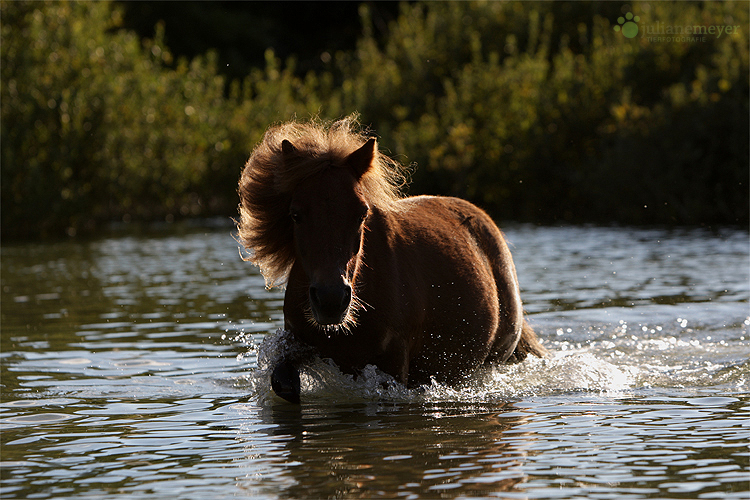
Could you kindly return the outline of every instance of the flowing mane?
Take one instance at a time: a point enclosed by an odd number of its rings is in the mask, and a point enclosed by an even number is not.
[[[238,238],[240,243],[252,253],[248,259],[260,268],[268,287],[284,284],[295,258],[293,240],[293,223],[289,215],[290,203],[295,188],[303,180],[332,166],[343,165],[347,157],[362,146],[368,139],[366,131],[362,131],[355,115],[330,123],[323,123],[313,120],[303,123],[292,121],[269,128],[253,151],[245,166],[239,183],[240,207],[240,221],[238,225]],[[401,188],[407,183],[400,165],[389,157],[376,151],[372,167],[361,179],[360,186],[370,204],[381,209],[390,209],[402,197]],[[282,157],[282,143],[285,139],[290,141],[301,154],[297,161],[285,163]]]

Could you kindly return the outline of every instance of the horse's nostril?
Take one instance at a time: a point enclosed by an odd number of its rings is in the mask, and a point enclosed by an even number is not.
[[[342,284],[333,286],[315,285],[311,285],[309,289],[309,294],[311,306],[316,319],[319,323],[326,324],[337,324],[343,321],[351,299],[352,290],[348,284]]]

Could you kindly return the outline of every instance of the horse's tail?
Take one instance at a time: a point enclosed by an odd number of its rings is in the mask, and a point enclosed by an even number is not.
[[[530,354],[539,357],[546,357],[548,353],[546,348],[542,346],[534,331],[525,318],[522,327],[521,335],[513,353],[508,359],[507,362],[521,362]]]

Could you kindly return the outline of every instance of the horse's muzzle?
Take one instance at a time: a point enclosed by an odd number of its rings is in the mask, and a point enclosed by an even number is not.
[[[316,322],[321,325],[337,325],[343,322],[347,314],[352,294],[351,287],[347,284],[343,283],[332,286],[322,285],[311,285],[309,289],[309,295],[312,312]]]

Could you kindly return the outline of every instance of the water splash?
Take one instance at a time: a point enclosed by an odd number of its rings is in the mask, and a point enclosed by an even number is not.
[[[368,365],[357,377],[341,372],[331,360],[316,359],[300,369],[302,399],[321,401],[370,401],[379,400],[413,402],[459,402],[500,401],[533,395],[545,395],[576,391],[613,392],[623,391],[632,388],[636,374],[633,370],[623,369],[583,349],[556,352],[551,357],[544,359],[529,357],[524,363],[488,366],[480,370],[458,387],[448,386],[434,381],[429,385],[411,389],[404,387],[391,376],[381,371],[376,366]],[[258,398],[260,403],[270,402],[276,398],[270,386],[270,374],[277,361],[298,349],[289,332],[280,329],[267,336],[257,348],[257,365],[247,377],[247,383],[253,396]]]

